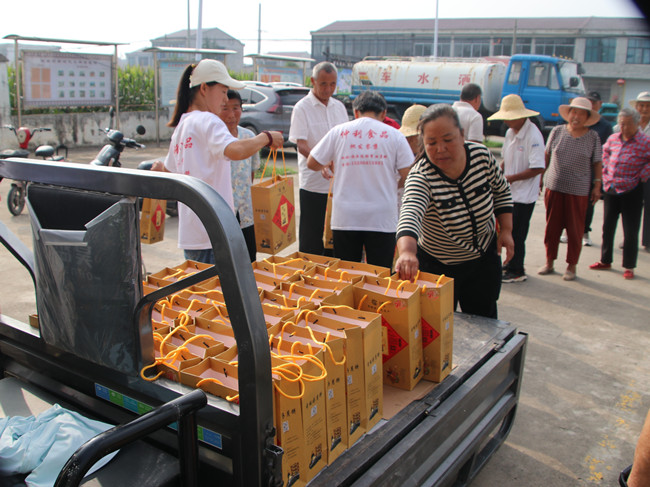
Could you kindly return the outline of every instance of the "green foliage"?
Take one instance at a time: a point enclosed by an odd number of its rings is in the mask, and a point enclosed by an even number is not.
[[[119,83],[119,91],[120,109],[124,111],[155,110],[154,84],[154,70],[150,68],[145,69],[139,66],[128,66],[119,69],[118,73]]]

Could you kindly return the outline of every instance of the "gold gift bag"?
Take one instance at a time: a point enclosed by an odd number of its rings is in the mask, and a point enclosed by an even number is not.
[[[276,165],[277,151],[271,151],[265,165],[260,181],[251,186],[251,193],[253,209],[257,251],[269,254],[275,254],[296,241],[295,204],[293,181],[291,177],[276,175]],[[263,180],[268,162],[273,155],[273,168],[271,178]],[[284,152],[282,155],[284,165]]]

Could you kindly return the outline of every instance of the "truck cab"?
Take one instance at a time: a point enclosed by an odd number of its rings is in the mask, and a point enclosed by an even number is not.
[[[520,96],[527,107],[541,113],[535,120],[540,128],[548,130],[559,123],[561,119],[558,108],[563,104],[569,104],[571,99],[580,96],[584,96],[585,90],[581,75],[581,67],[579,63],[571,60],[541,55],[520,54],[511,57],[507,70],[502,92],[502,97],[511,94],[516,94]]]

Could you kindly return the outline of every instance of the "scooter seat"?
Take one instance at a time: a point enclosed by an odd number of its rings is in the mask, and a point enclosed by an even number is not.
[[[0,159],[5,159],[14,157],[19,158],[28,158],[30,153],[27,149],[8,149],[0,151]]]
[[[44,146],[39,146],[35,151],[35,155],[39,157],[46,158],[54,156],[55,150],[51,145],[42,145]]]

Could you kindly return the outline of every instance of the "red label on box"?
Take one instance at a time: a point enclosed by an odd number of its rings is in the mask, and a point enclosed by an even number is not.
[[[286,233],[292,218],[295,209],[293,204],[283,195],[282,195],[276,211],[274,216],[272,220],[284,233]]]
[[[164,213],[162,208],[161,208],[160,204],[158,204],[155,209],[155,210],[152,215],[151,220],[156,230],[159,231],[164,221]]]
[[[422,337],[423,349],[439,337],[440,335],[423,317],[421,320]]]
[[[387,322],[382,315],[382,325],[385,329],[384,334],[386,342],[386,346],[383,351],[383,361],[384,363],[389,360],[402,350],[408,346],[408,342],[396,332],[394,328]]]

